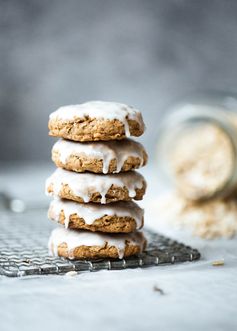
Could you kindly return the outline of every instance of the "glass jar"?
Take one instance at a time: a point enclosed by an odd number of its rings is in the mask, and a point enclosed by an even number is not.
[[[200,95],[180,103],[173,108],[161,126],[158,142],[158,159],[163,171],[172,181],[181,194],[190,200],[204,200],[216,197],[225,197],[233,193],[237,188],[237,112],[237,98],[232,95],[214,94],[206,96]]]

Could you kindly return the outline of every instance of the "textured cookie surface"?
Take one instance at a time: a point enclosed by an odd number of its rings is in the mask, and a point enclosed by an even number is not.
[[[110,258],[122,258],[141,253],[145,249],[146,241],[142,233],[140,232],[135,232],[127,234],[114,234],[94,233],[87,231],[83,231],[60,228],[53,229],[50,237],[48,245],[50,253],[54,255],[72,259],[87,259]]]
[[[67,228],[78,229],[82,229],[92,231],[96,231],[116,233],[126,233],[135,231],[136,229],[140,229],[143,225],[144,211],[135,202],[120,202],[104,205],[92,203],[84,204],[79,203],[67,200],[55,199],[51,202],[48,214],[50,219],[62,224]]]
[[[117,173],[121,171],[127,171],[139,168],[143,166],[147,163],[147,155],[145,150],[141,144],[130,139],[126,139],[121,141],[110,141],[87,143],[75,142],[62,139],[56,142],[52,149],[52,159],[58,167],[78,172],[83,172],[87,171],[97,173]]]
[[[78,105],[72,105],[61,107],[50,115],[48,126],[50,135],[77,141],[95,141],[118,140],[123,139],[126,137],[142,135],[145,129],[143,120],[140,111],[130,106],[123,104],[112,102],[93,101]]]
[[[46,182],[46,194],[53,196],[84,203],[93,202],[105,204],[106,203],[118,201],[129,201],[133,199],[138,200],[142,199],[146,189],[146,182],[142,175],[135,171],[119,173],[120,174],[111,174],[107,175],[90,173],[77,173],[58,168]]]

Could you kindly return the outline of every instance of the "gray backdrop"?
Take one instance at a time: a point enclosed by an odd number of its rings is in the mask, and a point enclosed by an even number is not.
[[[49,160],[49,153],[53,140],[47,136],[47,121],[49,113],[64,104],[79,103],[93,99],[112,100],[131,104],[143,110],[144,117],[148,128],[146,135],[142,138],[152,157],[157,131],[157,127],[169,104],[175,100],[198,89],[221,89],[235,91],[237,82],[237,1],[225,0],[179,0],[123,0],[49,0],[0,0],[0,110],[1,114],[0,129],[1,134],[0,147],[0,160]]]

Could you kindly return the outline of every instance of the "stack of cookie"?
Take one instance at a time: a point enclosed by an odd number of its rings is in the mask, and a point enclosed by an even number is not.
[[[108,102],[94,101],[82,104],[62,107],[50,115],[49,124],[50,135],[60,138],[52,148],[52,159],[58,168],[46,182],[46,193],[54,198],[50,205],[48,215],[50,219],[64,225],[53,230],[49,242],[49,249],[54,254],[72,259],[99,258],[121,258],[137,254],[143,251],[145,244],[145,239],[142,233],[138,230],[142,228],[144,215],[143,211],[132,199],[141,200],[145,192],[146,183],[142,175],[133,170],[145,165],[147,161],[147,155],[142,145],[128,138],[132,136],[140,136],[144,131],[144,125],[141,114],[138,110],[123,104]]]

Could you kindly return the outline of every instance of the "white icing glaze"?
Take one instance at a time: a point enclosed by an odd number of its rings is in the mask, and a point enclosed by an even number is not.
[[[69,258],[73,259],[74,257],[73,253],[75,248],[82,246],[99,246],[104,247],[108,242],[108,246],[113,246],[117,248],[119,257],[121,259],[123,258],[126,245],[126,242],[128,242],[132,245],[139,245],[143,249],[145,239],[140,232],[136,232],[127,234],[113,234],[95,233],[87,231],[79,231],[58,227],[52,231],[49,241],[48,245],[50,253],[57,257],[58,253],[58,246],[63,243],[67,244],[69,254]]]
[[[101,203],[104,204],[106,203],[106,195],[111,186],[114,185],[118,187],[126,187],[128,190],[130,199],[136,197],[136,189],[141,189],[145,180],[142,175],[135,171],[127,172],[116,174],[111,174],[107,175],[90,173],[77,173],[58,168],[57,168],[53,174],[46,180],[46,195],[58,196],[63,185],[68,185],[73,193],[75,195],[82,198],[85,203],[89,203],[91,194],[98,192],[101,194]],[[50,194],[47,192],[47,188],[51,185],[49,184],[53,184],[53,192]]]
[[[52,152],[59,152],[60,161],[64,164],[66,164],[68,158],[73,155],[78,157],[83,156],[103,161],[103,172],[104,174],[108,173],[110,163],[114,158],[117,162],[117,168],[115,172],[116,173],[120,172],[125,162],[129,156],[139,158],[141,167],[144,163],[143,153],[144,149],[141,144],[130,139],[126,139],[121,141],[112,141],[100,142],[86,143],[76,142],[60,139],[55,144],[53,147]]]
[[[138,229],[142,228],[142,223],[144,214],[144,210],[138,206],[135,202],[118,202],[110,204],[103,205],[94,203],[82,204],[67,200],[55,199],[50,203],[50,213],[52,220],[59,221],[61,211],[63,210],[65,218],[64,222],[65,228],[69,228],[68,227],[70,216],[76,214],[78,217],[83,218],[86,224],[90,225],[94,223],[94,221],[106,215],[110,216],[125,217],[132,217],[135,221]]]
[[[125,133],[128,138],[130,135],[128,120],[133,120],[139,123],[140,127],[144,129],[144,123],[140,111],[130,106],[120,103],[113,102],[95,101],[91,101],[82,104],[76,105],[69,105],[61,107],[50,115],[50,119],[56,119],[70,121],[75,119],[88,117],[93,118],[99,119],[112,120],[116,119],[124,124]]]

